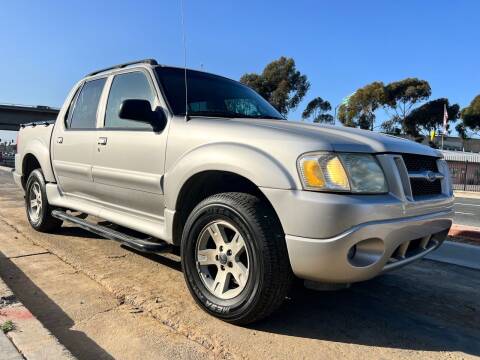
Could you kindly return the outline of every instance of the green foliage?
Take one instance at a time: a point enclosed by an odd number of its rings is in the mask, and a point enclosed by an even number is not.
[[[0,325],[0,328],[5,334],[9,332],[14,330],[15,329],[15,325],[14,324],[11,320],[8,320],[4,322]]]
[[[427,81],[416,78],[407,78],[399,81],[392,82],[385,86],[385,96],[383,104],[382,104],[386,110],[390,109],[394,112],[390,120],[390,128],[394,123],[401,125],[403,129],[407,133],[405,121],[412,111],[414,105],[429,98],[431,94],[431,89],[429,84]],[[387,126],[381,126],[385,129]]]
[[[286,115],[292,109],[296,108],[303,98],[308,90],[310,86],[307,76],[302,74],[296,69],[295,62],[292,58],[282,57],[270,63],[266,66],[261,74],[251,73],[245,74],[241,77],[240,82],[250,87],[256,91],[274,106],[281,114]]]
[[[448,116],[447,124],[449,122],[456,121],[459,117],[459,105],[457,104],[449,105],[448,99],[444,98],[434,100],[430,101],[413,110],[406,118],[404,122],[404,129],[406,133],[412,136],[419,136],[422,132],[428,135],[428,132],[432,129],[437,129],[443,126],[444,107],[446,104]]]
[[[308,103],[305,109],[302,114],[302,119],[308,119],[313,117],[313,122],[318,123],[333,123],[334,119],[332,115],[327,113],[331,110],[331,106],[328,101],[324,100],[320,97],[316,97]]]
[[[359,89],[349,97],[348,101],[340,106],[338,114],[339,119],[345,126],[354,127],[359,127],[363,129],[368,129],[373,130],[373,126],[375,121],[375,111],[385,102],[385,93],[384,84],[381,82],[374,82]]]
[[[406,106],[407,110],[417,103],[417,102],[425,100],[429,98],[431,94],[431,89],[429,84],[427,81],[416,78],[407,78],[402,80],[393,82],[385,86],[385,105],[395,108],[400,105]]]
[[[464,127],[468,128],[475,132],[480,131],[480,95],[477,95],[472,101],[468,107],[462,109],[461,114],[461,119],[462,117]]]
[[[394,135],[398,136],[401,135],[402,130],[399,126],[400,120],[396,117],[394,115],[394,117],[388,120],[383,121],[381,125],[382,131],[385,133]]]
[[[406,132],[404,122],[413,110],[414,105],[429,98],[431,94],[431,88],[427,81],[414,78],[407,78],[402,80],[393,82],[385,85],[381,82],[374,82],[359,89],[349,98],[347,103],[343,104],[339,107],[339,118],[342,123],[347,126],[356,127],[373,130],[375,119],[375,111],[382,106],[385,110],[392,110],[391,118],[382,123],[381,128],[388,133],[399,134],[403,131]]]

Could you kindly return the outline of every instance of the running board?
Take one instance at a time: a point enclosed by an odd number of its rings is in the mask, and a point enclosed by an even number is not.
[[[128,247],[141,252],[150,253],[158,253],[170,251],[172,249],[171,245],[164,242],[155,242],[136,238],[120,232],[101,225],[91,223],[85,220],[75,216],[67,214],[66,212],[58,210],[53,210],[51,214],[54,217],[63,221],[70,222],[86,230],[106,238],[117,241]]]

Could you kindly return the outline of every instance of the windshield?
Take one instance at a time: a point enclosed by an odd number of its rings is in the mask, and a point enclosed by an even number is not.
[[[193,115],[220,117],[235,117],[258,118],[283,119],[279,112],[257,93],[248,87],[237,82],[226,78],[198,71],[191,70],[187,70],[188,96],[188,115]],[[158,67],[156,69],[157,74],[171,108],[175,115],[185,115],[185,70],[180,68]]]

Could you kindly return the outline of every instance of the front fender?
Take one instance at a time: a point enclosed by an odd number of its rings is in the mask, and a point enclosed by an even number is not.
[[[291,189],[297,186],[294,179],[285,166],[272,156],[257,148],[242,144],[234,143],[215,143],[213,144],[203,145],[194,149],[180,157],[172,167],[166,171],[164,184],[165,190],[165,204],[168,209],[175,209],[176,200],[184,184],[194,175],[206,171],[227,171],[237,174],[246,178],[259,187],[265,187],[281,189]]]
[[[38,161],[40,165],[46,182],[56,182],[53,172],[51,164],[50,157],[49,145],[37,138],[36,139],[30,140],[26,146],[23,150],[23,156],[21,161],[22,165],[22,176],[23,174],[23,162],[26,156],[30,154],[34,156]]]

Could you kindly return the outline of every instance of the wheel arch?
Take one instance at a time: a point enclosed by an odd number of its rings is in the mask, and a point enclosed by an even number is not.
[[[173,218],[168,220],[171,238],[174,244],[178,244],[187,211],[193,209],[192,203],[185,207],[185,194],[189,194],[189,198],[197,203],[206,197],[220,192],[239,191],[245,191],[259,196],[270,206],[274,209],[272,205],[262,192],[262,187],[285,189],[291,189],[297,187],[294,178],[286,166],[273,156],[258,148],[238,143],[223,142],[219,143],[210,143],[193,149],[177,159],[175,163],[170,166],[165,175],[164,180],[165,207],[168,213],[174,213]],[[203,198],[198,195],[203,193]]]
[[[22,185],[24,189],[26,188],[26,184],[29,177],[32,172],[36,169],[38,169],[42,170],[43,175],[46,182],[52,181],[51,178],[47,178],[48,171],[48,169],[46,173],[45,168],[39,160],[38,157],[31,153],[27,153],[23,158],[22,165]]]
[[[29,175],[35,168],[32,168],[32,166],[36,166],[41,168],[43,174],[46,182],[55,182],[55,178],[53,172],[51,164],[50,157],[49,147],[43,143],[36,139],[29,143],[27,147],[24,152],[25,156],[24,154],[22,161],[22,170],[23,182],[26,183]]]
[[[257,185],[249,179],[241,175],[232,172],[221,170],[207,170],[192,175],[181,187],[175,202],[175,213],[172,226],[172,240],[175,245],[180,245],[183,229],[189,215],[196,205],[206,198],[215,194],[226,192],[241,192],[250,194],[258,197],[269,207],[276,216],[279,225],[281,228],[281,223],[275,210],[272,204]]]

